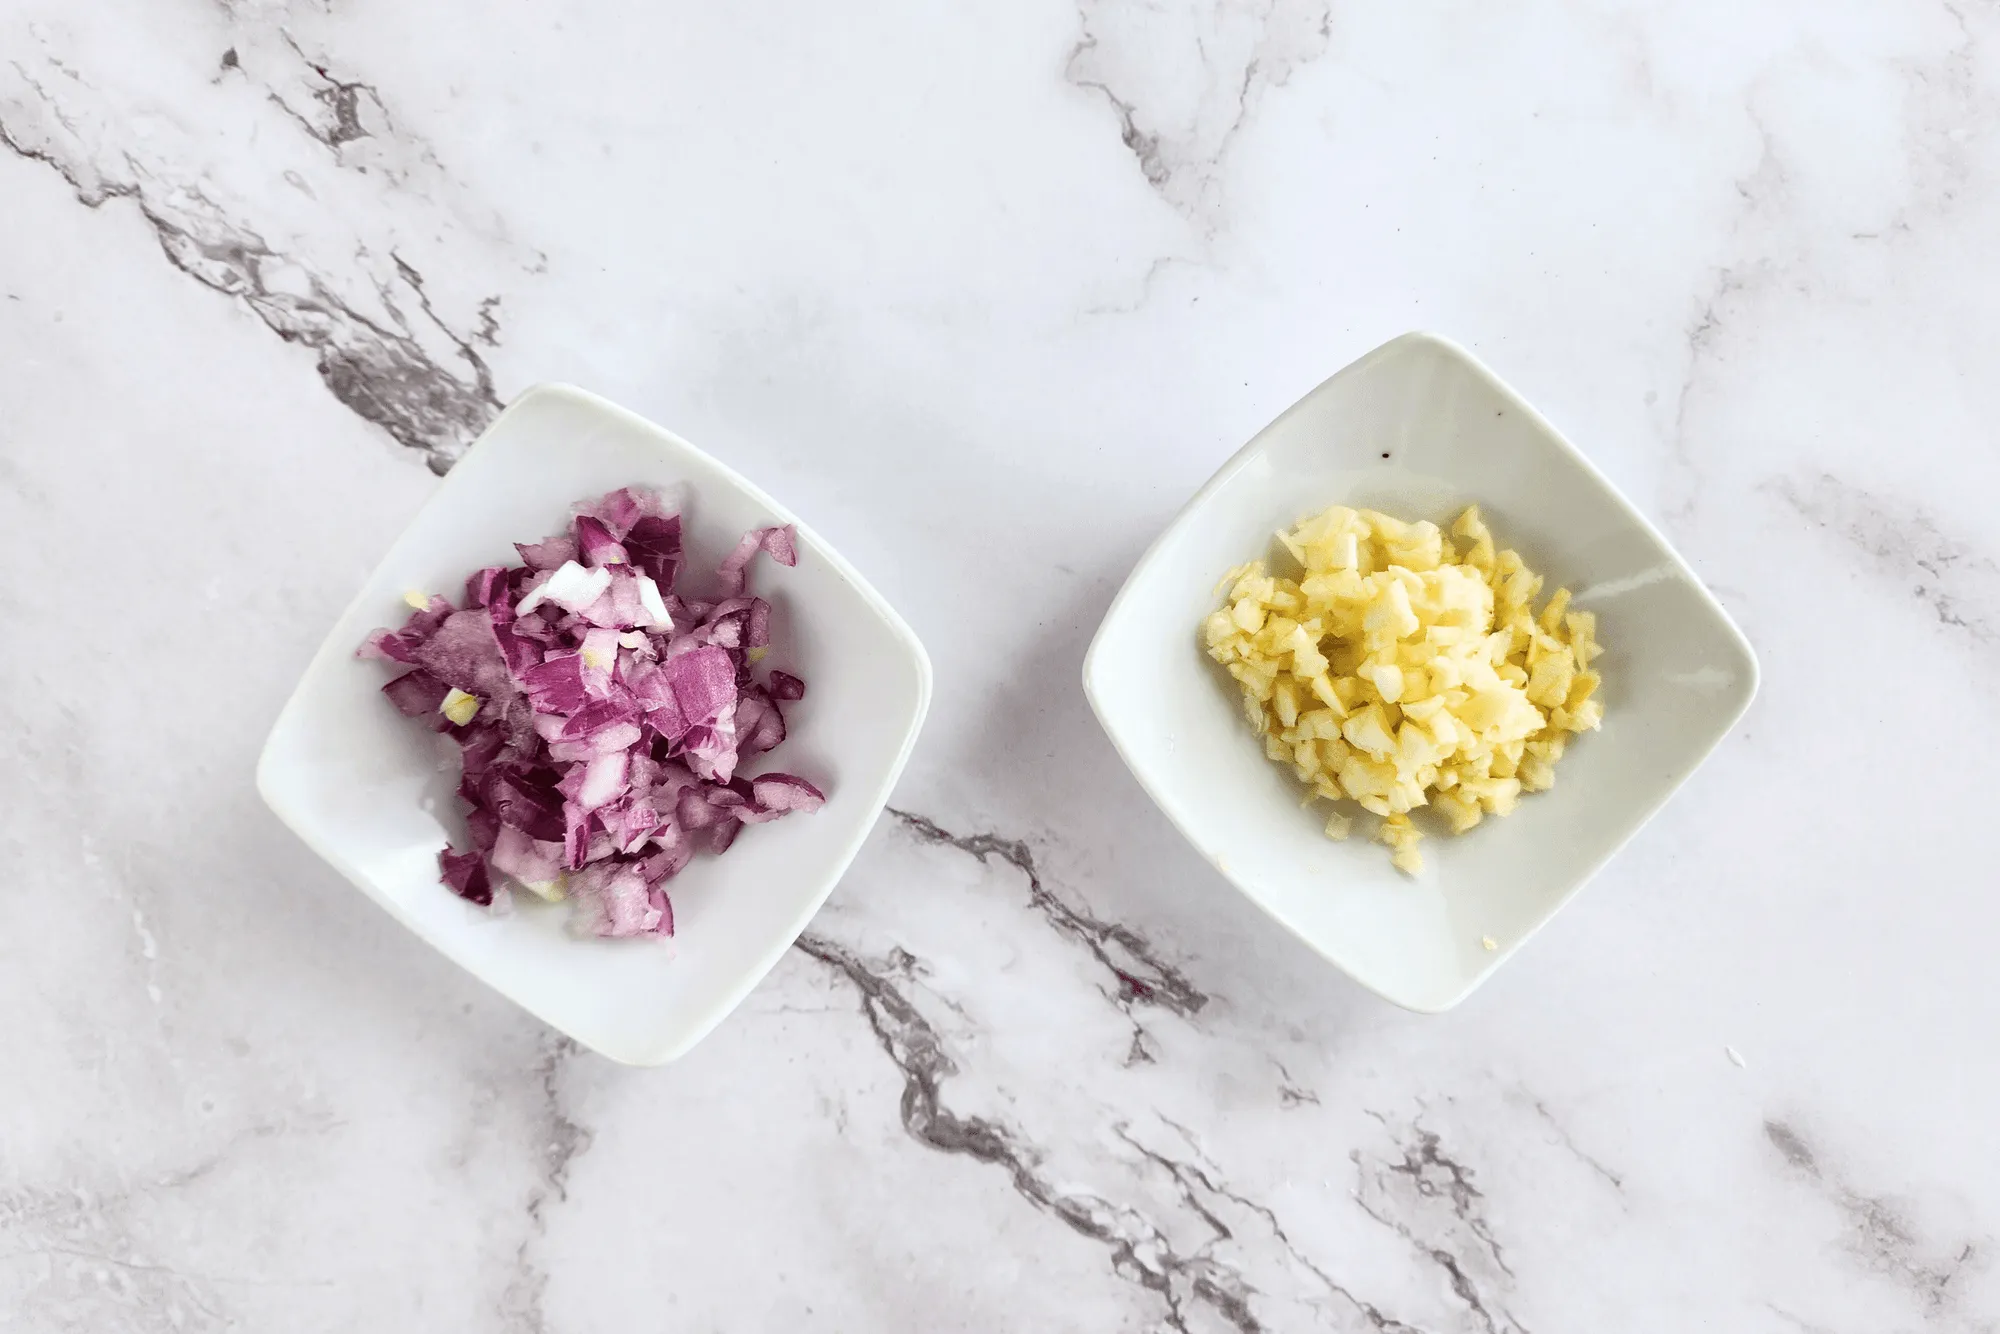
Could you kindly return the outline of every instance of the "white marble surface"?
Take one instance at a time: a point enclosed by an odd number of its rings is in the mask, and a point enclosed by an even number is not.
[[[1979,1331],[2000,1327],[1991,759],[2000,653],[2000,13],[1991,1],[1356,3],[1297,0],[832,5],[348,0],[0,0],[0,687],[8,889],[0,899],[0,1325],[10,1331],[1476,1331]],[[250,788],[260,736],[327,623],[469,435],[525,384],[561,377],[633,405],[765,481],[865,569],[931,646],[938,702],[896,806],[802,945],[712,1038],[676,1068],[633,1072],[573,1051],[418,945],[276,826]],[[1090,723],[1075,680],[1087,634],[1145,541],[1221,458],[1328,371],[1412,325],[1461,338],[1542,407],[1680,543],[1762,650],[1766,690],[1742,730],[1585,896],[1459,1012],[1421,1019],[1373,1002],[1257,915],[1171,834]]]

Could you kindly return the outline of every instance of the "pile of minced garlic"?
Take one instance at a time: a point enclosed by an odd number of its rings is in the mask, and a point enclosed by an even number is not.
[[[1548,789],[1571,734],[1597,728],[1602,722],[1594,613],[1569,610],[1570,592],[1560,588],[1537,616],[1531,606],[1544,584],[1513,550],[1498,550],[1475,505],[1458,517],[1448,536],[1435,524],[1335,506],[1278,536],[1304,570],[1300,578],[1268,575],[1261,560],[1230,571],[1228,604],[1205,621],[1206,649],[1240,683],[1249,719],[1273,760],[1290,765],[1315,797],[1350,799],[1382,819],[1376,837],[1391,848],[1395,867],[1414,875],[1424,866],[1411,810],[1429,804],[1455,834],[1472,829],[1487,814],[1508,815],[1522,793]],[[1353,821],[1336,807],[1325,828],[1333,838],[1346,838]]]

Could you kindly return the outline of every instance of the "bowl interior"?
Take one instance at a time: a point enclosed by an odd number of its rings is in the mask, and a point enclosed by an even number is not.
[[[1673,550],[1581,456],[1507,387],[1449,342],[1410,334],[1372,352],[1308,394],[1218,472],[1147,553],[1108,613],[1086,663],[1086,688],[1106,730],[1148,792],[1202,853],[1255,902],[1366,986],[1411,1009],[1438,1010],[1456,1003],[1561,905],[1670,795],[1738,718],[1756,689],[1756,665],[1747,643]],[[1571,746],[1551,791],[1524,799],[1515,814],[1460,836],[1425,839],[1426,872],[1413,880],[1390,867],[1387,850],[1366,840],[1367,818],[1345,844],[1323,836],[1324,802],[1301,810],[1302,786],[1266,757],[1244,721],[1236,684],[1199,649],[1199,623],[1219,602],[1217,579],[1238,562],[1274,553],[1273,533],[1335,502],[1445,523],[1477,501],[1500,542],[1599,616],[1606,723]]]
[[[844,561],[802,525],[795,569],[760,559],[751,586],[773,602],[773,649],[764,666],[790,669],[809,683],[805,700],[787,707],[788,741],[745,770],[782,769],[804,775],[828,793],[822,811],[747,829],[725,857],[700,856],[669,886],[678,929],[674,942],[578,940],[562,929],[568,911],[518,895],[512,916],[492,916],[456,899],[438,883],[436,852],[464,831],[454,794],[459,768],[451,744],[395,713],[379,692],[393,672],[352,652],[373,626],[402,623],[406,589],[460,597],[465,576],[485,564],[518,563],[512,545],[562,529],[571,503],[622,485],[682,486],[693,588],[749,527],[797,520],[749,483],[668,432],[578,390],[552,385],[523,395],[470,451],[395,544],[322,646],[270,735],[258,772],[264,798],[312,847],[410,928],[470,971],[559,1029],[614,1058],[643,1064],[670,1059],[690,1047],[768,971],[829,893],[879,814],[919,728],[928,700],[930,666],[910,630]]]

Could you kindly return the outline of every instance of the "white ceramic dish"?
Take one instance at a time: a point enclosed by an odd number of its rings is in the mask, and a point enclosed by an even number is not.
[[[543,1020],[614,1060],[655,1065],[679,1057],[730,1012],[776,962],[829,894],[879,815],[915,741],[931,695],[930,662],[912,631],[854,569],[793,515],[735,472],[663,429],[576,388],[543,385],[520,396],[464,457],[390,550],[322,645],[270,734],[257,767],[258,789],[271,809],[319,854],[423,940]],[[823,810],[748,829],[724,858],[700,856],[670,884],[678,934],[673,942],[578,940],[562,929],[567,908],[525,904],[510,916],[491,916],[457,899],[438,883],[437,851],[464,830],[454,793],[459,774],[450,744],[397,714],[379,692],[391,672],[352,655],[370,628],[403,622],[405,590],[441,591],[458,599],[467,575],[483,565],[516,561],[511,543],[561,530],[571,503],[623,485],[687,485],[686,538],[694,588],[749,527],[797,523],[799,562],[794,569],[759,561],[752,586],[774,604],[771,666],[789,669],[809,682],[806,699],[786,708],[791,735],[757,767],[797,771],[828,792]]]
[[[1516,394],[1456,345],[1415,332],[1376,349],[1319,386],[1252,440],[1199,491],[1142,558],[1108,611],[1084,663],[1084,688],[1101,723],[1140,783],[1189,840],[1252,901],[1373,992],[1415,1011],[1441,1012],[1462,1000],[1562,906],[1654,814],[1739,719],[1755,694],[1759,670],[1748,642],[1671,546],[1589,462]],[[1324,802],[1304,811],[1293,774],[1268,761],[1243,721],[1237,687],[1199,648],[1198,626],[1218,604],[1217,579],[1235,564],[1260,555],[1282,556],[1273,533],[1335,502],[1443,522],[1477,501],[1500,541],[1599,616],[1606,723],[1571,746],[1551,791],[1523,799],[1516,813],[1456,838],[1440,835],[1423,842],[1427,870],[1414,881],[1391,868],[1386,850],[1362,832],[1342,844],[1322,835]]]

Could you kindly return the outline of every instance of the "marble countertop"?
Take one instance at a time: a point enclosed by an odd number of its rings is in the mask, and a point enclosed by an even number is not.
[[[2000,11],[1988,0],[1353,5],[1311,0],[825,5],[470,4],[470,0],[0,0],[0,537],[10,640],[0,659],[8,893],[0,897],[0,1325],[11,1331],[1292,1331],[1980,1331],[2000,1328],[1991,764],[2000,659]],[[322,865],[258,804],[250,771],[265,729],[327,625],[458,452],[512,395],[552,378],[579,382],[674,428],[769,486],[862,567],[928,643],[938,671],[933,716],[889,815],[805,938],[735,1016],[678,1066],[635,1072],[575,1050],[437,957]],[[1665,812],[1492,983],[1447,1017],[1405,1015],[1367,996],[1258,914],[1179,840],[1114,758],[1076,688],[1086,638],[1141,548],[1218,461],[1328,372],[1411,326],[1461,339],[1554,419],[1681,546],[1761,650],[1765,691],[1747,720]]]

